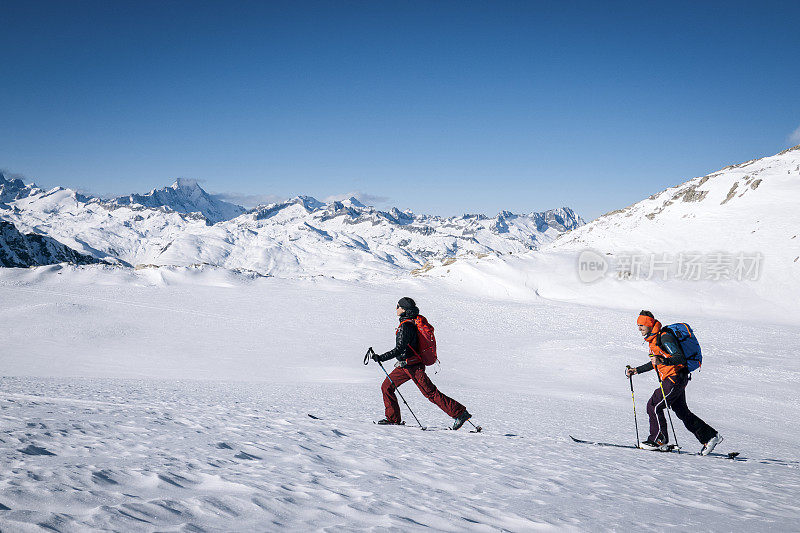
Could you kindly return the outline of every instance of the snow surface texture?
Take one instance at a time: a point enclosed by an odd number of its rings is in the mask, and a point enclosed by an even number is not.
[[[664,191],[624,209],[610,213],[561,236],[535,254],[511,257],[466,258],[430,269],[426,275],[445,279],[457,289],[487,294],[499,291],[513,297],[538,295],[557,300],[620,308],[646,308],[658,306],[665,310],[679,311],[692,308],[708,314],[773,322],[800,324],[797,306],[800,281],[800,150],[799,146],[774,156],[731,166]],[[658,274],[651,279],[627,279],[612,271],[595,283],[581,283],[578,274],[579,253],[588,249],[611,261],[636,255],[659,260],[666,254],[672,265],[677,267],[679,254],[700,254],[707,260],[718,257],[761,254],[760,274],[757,278],[686,281],[675,279],[673,271],[664,281]]]
[[[584,223],[569,207],[521,216],[505,211],[492,218],[480,215],[445,218],[421,215],[395,209],[384,212],[364,205],[355,199],[322,203],[311,197],[301,197],[260,207],[230,219],[238,207],[215,199],[194,183],[178,181],[173,186],[144,195],[133,195],[108,202],[59,187],[48,191],[0,177],[0,218],[12,223],[21,231],[46,235],[81,253],[127,266],[185,266],[204,264],[280,277],[332,276],[342,279],[359,279],[396,277],[425,266],[432,258],[441,260],[461,255],[483,255],[527,252],[551,241],[564,232]]]
[[[629,385],[622,368],[646,361],[646,350],[635,328],[635,310],[620,311],[549,301],[531,294],[476,296],[457,292],[437,278],[373,284],[322,279],[294,280],[248,276],[214,268],[125,269],[95,266],[0,270],[0,334],[3,338],[0,407],[0,529],[4,531],[84,531],[92,529],[135,531],[341,531],[345,530],[436,531],[628,530],[657,531],[795,531],[800,514],[797,440],[800,430],[798,327],[715,319],[693,308],[661,319],[690,321],[703,345],[706,360],[686,391],[691,408],[726,436],[718,452],[739,451],[747,462],[573,444],[567,435],[627,444],[635,443]],[[485,432],[444,431],[450,420],[408,383],[400,390],[429,430],[372,425],[382,414],[380,368],[360,362],[368,345],[382,352],[393,344],[395,302],[400,295],[413,296],[436,329],[442,368],[432,378],[442,391],[465,403]],[[645,432],[644,403],[657,384],[653,373],[634,377],[640,432]],[[699,450],[699,443],[678,424],[678,441],[687,451]],[[402,406],[406,422],[414,421]]]

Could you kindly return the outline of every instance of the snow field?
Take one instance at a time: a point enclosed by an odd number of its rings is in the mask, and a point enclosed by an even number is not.
[[[754,530],[791,528],[800,509],[794,498],[800,484],[795,466],[742,463],[689,456],[676,456],[575,445],[560,437],[544,435],[540,426],[557,429],[548,415],[514,433],[499,433],[489,419],[485,435],[439,430],[439,426],[425,432],[409,427],[377,428],[362,415],[370,406],[373,387],[312,384],[304,387],[84,379],[3,378],[4,399],[1,404],[6,472],[2,485],[0,526],[11,531],[52,527],[60,531],[103,529],[132,531],[409,530],[432,528],[439,531],[670,529],[730,530],[733,526]],[[538,401],[534,398],[526,407],[532,411],[552,409],[563,413],[570,408],[568,401]],[[311,420],[292,404],[323,409],[333,401],[337,406],[322,420]],[[17,451],[34,445],[56,456],[30,455]],[[489,403],[495,395],[471,394],[474,403]],[[416,394],[406,394],[414,406],[421,404]]]
[[[725,436],[719,452],[740,451],[746,462],[587,446],[570,442],[568,436],[628,444],[635,442],[630,392],[623,365],[645,363],[647,353],[635,328],[637,308],[624,311],[504,294],[473,296],[437,279],[354,284],[321,279],[298,281],[245,277],[211,269],[133,271],[103,267],[49,268],[0,271],[0,314],[3,338],[0,407],[0,449],[4,473],[0,482],[0,531],[112,529],[130,531],[374,531],[688,530],[794,530],[800,513],[796,441],[800,431],[800,403],[796,396],[800,367],[793,355],[800,342],[800,328],[702,316],[659,313],[657,302],[650,306],[663,321],[687,320],[695,329],[705,350],[704,368],[686,389],[690,407]],[[442,366],[428,371],[440,390],[465,404],[485,433],[444,430],[450,420],[408,383],[400,389],[429,432],[417,430],[403,405],[406,427],[377,427],[371,421],[382,417],[380,368],[361,364],[368,345],[385,352],[393,344],[395,302],[401,295],[413,296],[436,329]],[[653,373],[634,377],[640,433],[646,433],[645,401],[657,384]],[[700,446],[676,419],[680,445],[691,452]]]

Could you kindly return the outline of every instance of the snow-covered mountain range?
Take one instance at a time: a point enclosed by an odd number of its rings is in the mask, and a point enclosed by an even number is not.
[[[564,232],[580,226],[584,221],[569,208],[519,215],[504,211],[494,217],[471,215],[447,218],[417,214],[396,209],[382,211],[365,205],[354,199],[325,203],[306,195],[248,210],[212,197],[194,182],[179,180],[169,187],[148,193],[106,200],[90,197],[60,186],[48,191],[0,176],[0,218],[14,224],[19,231],[49,236],[77,252],[102,260],[127,266],[182,266],[205,264],[285,277],[326,275],[349,279],[398,274],[422,267],[431,259],[444,259],[465,255],[520,253],[538,249]]]

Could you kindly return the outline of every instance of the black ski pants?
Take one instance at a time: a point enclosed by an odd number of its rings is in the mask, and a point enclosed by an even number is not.
[[[650,421],[650,432],[649,439],[654,442],[660,442],[665,443],[669,440],[667,428],[667,423],[664,410],[667,405],[683,423],[687,430],[694,434],[700,443],[704,444],[718,433],[718,432],[689,410],[686,402],[685,389],[688,383],[688,375],[680,374],[667,378],[662,382],[664,395],[660,387],[656,389],[647,404],[647,410]],[[663,396],[666,396],[666,403]]]

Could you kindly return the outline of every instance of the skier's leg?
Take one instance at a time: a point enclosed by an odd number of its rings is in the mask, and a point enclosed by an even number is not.
[[[654,392],[647,404],[647,412],[649,416],[650,426],[650,431],[649,440],[652,442],[659,442],[664,443],[668,442],[668,436],[666,418],[664,414],[665,404],[660,386]]]
[[[687,430],[694,434],[700,443],[704,444],[716,435],[718,432],[689,410],[686,400],[685,392],[685,388],[688,382],[685,378],[678,378],[673,389],[675,392],[668,395],[668,399],[670,407],[676,415],[684,424]]]
[[[393,423],[401,423],[401,414],[395,391],[397,387],[409,380],[409,375],[400,368],[396,368],[384,380],[381,387],[385,409],[386,419]]]
[[[407,369],[416,384],[424,396],[430,401],[435,404],[453,419],[463,413],[466,409],[463,405],[442,393],[441,393],[426,374],[424,365],[415,366]]]

